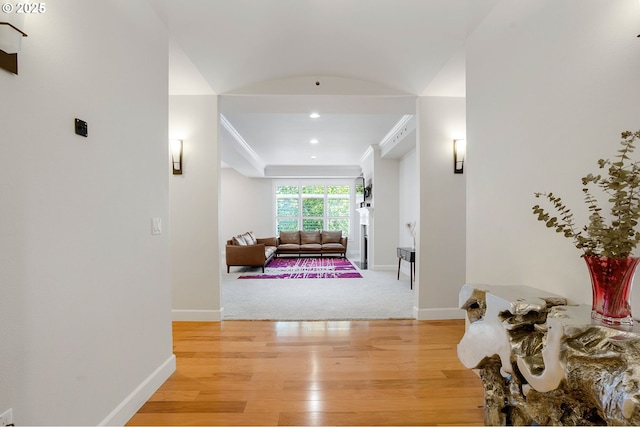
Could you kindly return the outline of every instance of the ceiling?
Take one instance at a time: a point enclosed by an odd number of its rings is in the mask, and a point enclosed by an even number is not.
[[[399,157],[415,146],[414,116],[416,96],[465,96],[464,46],[466,38],[491,10],[498,0],[148,0],[170,30],[169,91],[171,95],[220,94],[221,129],[220,134],[222,162],[248,176],[262,177],[312,176],[357,176],[362,157],[372,145],[383,146],[384,156]],[[319,112],[320,118],[309,118],[311,112]]]

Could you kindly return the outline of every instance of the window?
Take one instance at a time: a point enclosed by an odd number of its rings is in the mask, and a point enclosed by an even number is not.
[[[299,230],[298,222],[299,212],[299,186],[276,186],[276,212],[277,218],[276,223],[277,234],[281,231],[295,231]]]
[[[276,183],[275,188],[276,212],[276,233],[283,231],[295,231],[299,230],[308,231],[321,230],[342,231],[345,236],[349,236],[352,192],[351,184],[329,184],[301,183],[296,185]]]

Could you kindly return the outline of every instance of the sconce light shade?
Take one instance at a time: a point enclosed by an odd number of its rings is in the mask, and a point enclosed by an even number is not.
[[[21,51],[22,38],[28,36],[21,30],[24,26],[24,14],[13,13],[15,14],[4,13],[2,19],[8,19],[0,22],[0,68],[1,68],[18,75],[18,65],[17,54]],[[5,4],[11,6],[11,3]]]
[[[183,140],[174,139],[170,141],[171,155],[172,171],[174,175],[182,175],[182,164],[183,144]]]
[[[12,54],[19,53],[21,49],[22,39],[26,34],[11,24],[7,22],[0,22],[0,50],[8,54]]]
[[[14,13],[12,14],[3,14],[2,19],[0,22],[0,48],[4,53],[11,54],[19,53],[21,49],[22,38],[28,36],[23,32],[24,24],[24,18],[25,14]]]
[[[462,174],[464,169],[464,164],[466,153],[466,139],[457,139],[453,141],[454,155],[454,173]]]

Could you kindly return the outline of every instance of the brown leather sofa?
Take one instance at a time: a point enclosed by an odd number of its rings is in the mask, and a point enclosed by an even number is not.
[[[263,272],[267,264],[276,256],[277,244],[277,240],[275,237],[267,238],[255,238],[252,231],[236,236],[226,242],[226,256],[227,272],[228,274],[231,266],[240,266],[261,267]]]
[[[273,258],[281,254],[312,255],[338,254],[345,258],[348,239],[341,231],[282,231],[278,237],[262,238],[256,238],[252,232],[247,232],[236,236],[226,242],[226,254],[227,274],[232,266],[238,266],[261,267],[263,273],[266,267]]]
[[[342,231],[329,231],[325,230],[321,231],[281,231],[277,239],[276,246],[278,255],[285,254],[296,254],[300,256],[304,254],[318,254],[322,256],[325,254],[339,254],[344,258],[346,255],[348,238],[342,235]]]

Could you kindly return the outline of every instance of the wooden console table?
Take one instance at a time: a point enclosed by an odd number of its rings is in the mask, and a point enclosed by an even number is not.
[[[400,275],[400,271],[401,261],[404,260],[410,263],[410,287],[412,290],[412,286],[415,269],[415,249],[407,247],[397,247],[397,255],[399,259],[398,262],[398,275],[397,279],[399,280]]]
[[[457,348],[459,361],[481,377],[484,389],[486,425],[640,425],[640,330],[639,326],[616,328],[592,322],[590,305],[567,305],[565,298],[525,286],[509,286],[463,285],[459,295],[460,307],[467,312],[466,331]]]

